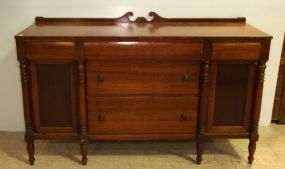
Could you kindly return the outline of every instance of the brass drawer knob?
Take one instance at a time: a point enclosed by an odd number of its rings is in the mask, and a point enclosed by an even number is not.
[[[184,121],[188,120],[188,115],[186,113],[182,113],[180,116],[180,121]]]
[[[190,75],[188,73],[184,73],[182,79],[183,82],[189,82],[190,80]]]
[[[105,119],[105,113],[101,112],[100,114],[99,112],[98,119],[100,121],[104,121]]]
[[[104,80],[104,75],[101,73],[100,72],[97,76],[97,80],[98,84],[99,82],[103,82]]]

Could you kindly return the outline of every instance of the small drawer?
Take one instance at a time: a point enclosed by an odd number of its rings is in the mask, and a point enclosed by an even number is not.
[[[199,67],[199,63],[195,62],[169,62],[165,63],[159,62],[146,62],[142,61],[123,62],[115,61],[89,61],[87,64],[87,93],[90,95],[127,95],[145,95],[168,94],[183,94],[187,95],[194,94],[198,94],[199,84],[199,76],[200,72]]]
[[[71,59],[75,58],[75,43],[71,41],[38,41],[35,40],[31,41],[27,41],[26,44],[26,57],[29,59]]]
[[[203,55],[203,41],[179,42],[106,42],[84,42],[84,54],[87,59],[131,59],[135,58],[146,59],[176,59],[174,60],[181,59],[201,59]]]
[[[261,45],[260,43],[250,42],[216,42],[214,43],[213,44],[213,49],[212,58],[216,60],[255,60],[259,58],[260,56]]]
[[[147,133],[196,133],[197,109],[198,104],[196,97],[136,97],[132,98],[126,97],[117,98],[113,97],[112,98],[102,97],[90,97],[88,100],[89,110],[88,108],[89,116],[89,129],[92,134],[124,134]]]

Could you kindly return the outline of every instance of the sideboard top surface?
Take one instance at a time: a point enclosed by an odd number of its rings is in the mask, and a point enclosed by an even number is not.
[[[133,21],[129,19],[133,12],[129,12],[119,18],[50,18],[36,17],[36,22],[16,36],[16,38],[24,38],[59,37],[74,38],[94,37],[98,38],[102,37],[107,38],[152,38],[150,37],[159,38],[201,38],[272,38],[271,36],[246,23],[245,18],[221,18],[211,19],[207,18],[201,19],[197,18],[193,19],[185,19],[181,18],[171,19],[163,18],[153,12],[149,14],[152,18],[151,22],[145,18],[140,17]]]

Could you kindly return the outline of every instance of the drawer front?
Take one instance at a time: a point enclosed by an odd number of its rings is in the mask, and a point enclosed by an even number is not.
[[[88,99],[89,111],[89,129],[92,134],[124,134],[147,133],[196,133],[197,104],[197,97],[154,97],[116,98],[92,97]]]
[[[28,59],[71,59],[75,58],[75,43],[71,41],[27,41],[26,44],[26,55]]]
[[[146,59],[148,58],[175,59],[183,59],[188,58],[195,59],[201,59],[203,54],[203,41],[187,42],[183,42],[185,43],[179,42],[106,42],[84,42],[84,54],[86,58],[91,59],[116,59],[118,56],[122,59],[126,59],[137,58],[137,57]]]
[[[110,61],[106,62],[102,61],[91,61],[87,63],[87,89],[89,95],[138,95],[140,94],[145,95],[168,94],[197,94],[199,86],[199,76],[200,72],[199,68],[200,64],[196,62],[194,63],[190,61],[180,62],[169,62],[165,63],[159,62],[150,62],[136,61],[130,62]]]
[[[261,45],[260,43],[248,42],[234,43],[236,42],[217,42],[213,43],[213,59],[220,60],[255,60],[259,58],[260,56]]]

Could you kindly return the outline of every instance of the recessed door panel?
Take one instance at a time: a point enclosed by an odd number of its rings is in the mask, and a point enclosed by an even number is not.
[[[75,75],[72,63],[58,63],[54,64],[46,63],[32,63],[32,83],[34,110],[35,125],[37,131],[53,132],[68,132],[75,131],[76,125],[76,120],[75,111],[76,107],[75,103],[76,103],[74,80]]]
[[[229,131],[236,132],[248,132],[248,124],[250,116],[251,106],[253,91],[253,86],[255,65],[250,63],[244,64],[245,63],[230,64],[218,63],[214,63],[211,68],[210,91],[210,103],[208,121],[208,132],[225,132]]]

